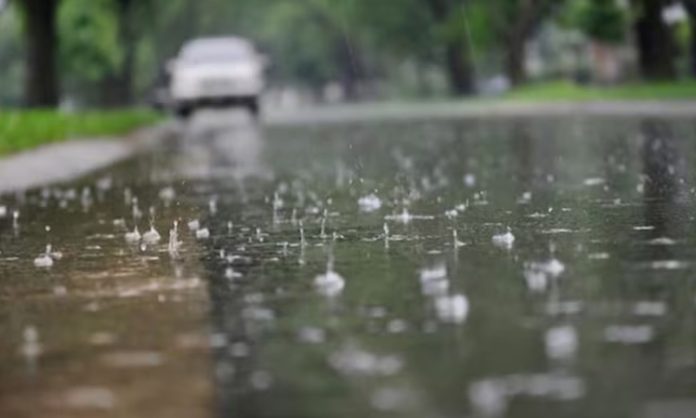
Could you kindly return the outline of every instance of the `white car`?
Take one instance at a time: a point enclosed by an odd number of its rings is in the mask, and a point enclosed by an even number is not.
[[[197,108],[203,106],[222,106],[239,105],[247,107],[255,117],[259,112],[259,99],[264,87],[264,76],[265,58],[258,53],[252,43],[244,39],[236,37],[218,37],[216,38],[202,38],[189,41],[182,48],[177,58],[168,64],[170,75],[170,89],[171,101],[175,111],[179,116],[187,117]]]

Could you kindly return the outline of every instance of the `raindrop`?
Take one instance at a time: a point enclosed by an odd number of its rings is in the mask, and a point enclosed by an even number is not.
[[[371,405],[376,409],[382,411],[392,411],[407,410],[412,406],[414,398],[414,394],[407,390],[400,388],[388,387],[378,389],[371,395],[370,399]]]
[[[406,224],[410,223],[414,218],[408,211],[405,207],[403,209],[401,214],[388,215],[386,218],[387,220],[391,220]]]
[[[46,247],[46,251],[42,254],[35,258],[33,262],[35,267],[40,268],[48,268],[53,267],[54,261],[51,255],[51,246],[49,243]]]
[[[463,242],[458,240],[458,234],[456,229],[453,229],[452,231],[453,245],[455,248],[458,248],[466,245],[467,244]]]
[[[126,242],[133,244],[138,243],[141,239],[141,235],[138,229],[137,225],[136,224],[133,231],[128,232],[125,234],[125,238]]]
[[[243,277],[244,276],[240,273],[236,271],[231,267],[227,267],[224,274],[225,278],[229,280],[233,280],[234,279]]]
[[[132,216],[135,221],[139,220],[142,216],[142,211],[139,209],[138,204],[138,199],[137,197],[133,197],[132,202]]]
[[[200,222],[198,219],[194,219],[194,220],[189,221],[187,225],[189,230],[191,231],[195,231],[199,229],[200,229]]]
[[[175,199],[176,195],[174,188],[172,186],[161,189],[159,193],[159,198],[165,202],[165,205],[169,205]]]
[[[515,237],[512,233],[510,228],[508,226],[507,233],[494,235],[492,238],[492,241],[494,245],[500,248],[507,249],[511,249],[515,241]]]
[[[300,342],[311,344],[319,344],[324,342],[326,337],[325,335],[325,331],[321,328],[307,326],[299,329],[297,338]]]
[[[660,301],[640,301],[635,304],[633,308],[633,314],[640,316],[661,316],[665,315],[667,311],[667,307],[665,303]]]
[[[604,339],[609,342],[628,344],[640,344],[650,342],[654,337],[654,330],[652,326],[648,325],[612,325],[605,328],[604,333]]]
[[[493,417],[501,416],[505,413],[508,404],[506,391],[504,386],[495,380],[491,379],[487,379],[475,383],[470,386],[468,392],[469,400],[476,411],[480,416]]]
[[[578,345],[578,337],[575,328],[569,325],[565,325],[552,328],[548,330],[545,335],[545,341],[546,353],[549,358],[556,359],[565,359],[572,358],[576,353]]]
[[[106,388],[91,386],[87,386],[85,387],[77,387],[69,389],[64,396],[64,402],[68,407],[78,409],[92,409],[109,410],[113,408],[116,402],[115,396],[112,391]]]
[[[353,346],[347,346],[338,351],[333,353],[329,358],[329,363],[336,369],[348,375],[381,376],[389,376],[397,373],[403,368],[403,362],[398,356],[392,355],[387,355],[381,356],[365,351]]]
[[[321,221],[320,238],[322,239],[326,239],[327,237],[325,230],[327,215],[327,211],[325,208],[324,211],[323,216]]]
[[[360,211],[368,213],[376,211],[380,209],[382,205],[381,199],[373,193],[359,198],[358,203]]]
[[[476,184],[476,178],[474,174],[469,173],[464,176],[464,184],[468,187],[474,187]]]
[[[178,239],[178,222],[174,220],[173,226],[169,233],[168,252],[171,257],[175,257],[178,255],[178,251],[180,247],[181,243]]]
[[[446,295],[440,296],[435,299],[435,306],[438,317],[444,322],[457,323],[461,323],[465,321],[469,310],[469,304],[468,299],[463,295],[457,294],[452,296]]]
[[[208,239],[210,236],[210,232],[208,228],[202,228],[197,230],[196,229],[195,234],[196,238],[200,240]]]
[[[142,239],[145,245],[154,245],[158,243],[161,239],[161,237],[159,233],[155,230],[154,226],[151,225],[149,230],[142,235]]]
[[[103,355],[102,360],[105,365],[116,368],[132,368],[155,367],[162,365],[164,362],[164,358],[161,353],[154,351],[117,351]]]
[[[394,319],[390,321],[389,321],[387,325],[387,331],[390,333],[395,334],[402,333],[406,331],[408,327],[408,325],[405,320],[399,319]]]
[[[445,211],[445,216],[449,219],[451,220],[456,218],[458,214],[458,212],[456,209],[453,209]]]
[[[315,277],[314,282],[315,289],[324,296],[331,297],[338,296],[343,290],[345,286],[345,279],[333,270],[333,256],[330,256],[327,265],[326,273]]]
[[[33,326],[28,326],[24,328],[22,338],[22,343],[20,350],[21,355],[25,358],[29,373],[33,373],[36,369],[37,360],[42,351],[42,348],[40,343],[38,330]]]
[[[272,384],[272,376],[266,371],[254,371],[251,376],[250,381],[252,387],[256,390],[266,390],[270,388]]]

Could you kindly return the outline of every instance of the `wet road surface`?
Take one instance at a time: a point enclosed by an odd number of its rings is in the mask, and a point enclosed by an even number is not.
[[[413,120],[259,126],[234,113],[202,113],[181,129],[179,137],[158,148],[76,182],[0,197],[0,416],[299,417],[475,417],[689,417],[696,408],[696,346],[694,270],[695,123],[688,118],[562,117]]]

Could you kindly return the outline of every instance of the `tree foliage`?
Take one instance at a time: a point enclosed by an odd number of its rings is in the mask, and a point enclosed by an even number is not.
[[[270,78],[274,85],[293,85],[319,94],[328,83],[341,84],[347,98],[379,94],[383,80],[399,84],[405,68],[415,72],[420,84],[449,79],[453,91],[465,94],[474,90],[476,75],[505,73],[514,85],[525,81],[526,46],[545,22],[559,20],[568,27],[578,28],[591,39],[609,43],[624,43],[634,41],[646,74],[656,73],[650,64],[659,59],[668,61],[678,52],[669,47],[670,34],[656,17],[661,7],[679,0],[574,0],[137,0],[50,0],[60,5],[57,16],[59,64],[64,98],[72,98],[85,105],[119,103],[145,96],[167,61],[174,57],[183,42],[197,36],[236,34],[253,39],[271,59]],[[40,2],[44,0],[10,0],[0,12],[0,101],[18,103],[17,78],[21,78],[23,47],[20,34],[27,31],[17,13],[27,1]],[[115,98],[101,93],[110,90],[114,92],[132,92]],[[694,0],[681,0],[691,10],[696,10]],[[556,13],[562,6],[566,12],[561,15]],[[632,27],[635,35],[626,36]]]
[[[617,1],[609,0],[580,0],[571,2],[567,12],[570,23],[582,30],[586,35],[595,40],[607,43],[620,43],[624,41],[626,37],[626,29],[629,17],[627,13],[627,9],[623,8]]]

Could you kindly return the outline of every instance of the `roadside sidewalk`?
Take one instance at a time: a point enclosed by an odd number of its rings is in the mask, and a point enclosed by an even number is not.
[[[78,139],[50,144],[41,147],[0,158],[0,194],[27,189],[53,183],[68,181],[126,158],[134,154],[153,147],[175,133],[175,123],[171,121],[166,121],[156,125],[139,129],[123,138],[108,137],[89,139]]]

